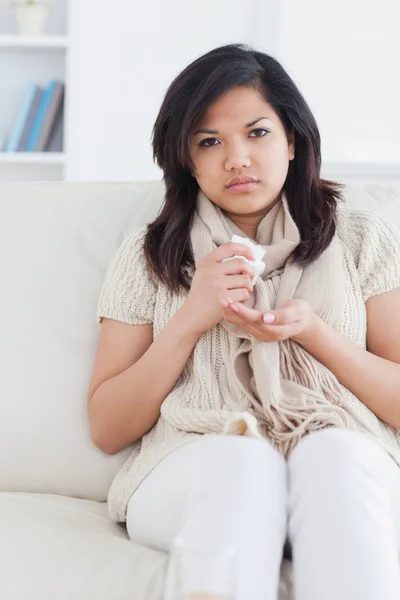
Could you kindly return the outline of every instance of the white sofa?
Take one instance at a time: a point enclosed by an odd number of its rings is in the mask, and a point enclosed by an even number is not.
[[[96,321],[96,304],[107,266],[120,243],[129,232],[156,215],[163,195],[162,183],[139,184],[53,183],[1,183],[0,188],[1,357],[0,362],[0,597],[8,600],[161,600],[168,555],[155,550],[139,546],[129,540],[124,527],[109,521],[106,501],[108,489],[114,476],[130,453],[130,448],[114,456],[106,456],[91,443],[87,421],[86,396],[100,328]],[[381,212],[400,225],[400,186],[370,185],[348,191],[352,204]],[[285,563],[280,600],[289,599],[290,565]]]

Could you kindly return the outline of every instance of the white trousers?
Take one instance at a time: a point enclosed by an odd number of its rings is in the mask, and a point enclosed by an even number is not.
[[[372,438],[361,433],[345,430],[327,429],[307,436],[299,443],[287,462],[266,442],[242,436],[205,436],[171,453],[151,472],[131,498],[127,514],[127,529],[131,539],[145,545],[168,552],[175,537],[180,536],[194,544],[206,542],[210,533],[223,544],[232,544],[238,548],[236,600],[277,600],[280,568],[285,540],[289,538],[293,554],[293,575],[296,600],[400,600],[400,468]],[[169,594],[167,582],[165,600],[173,600]]]

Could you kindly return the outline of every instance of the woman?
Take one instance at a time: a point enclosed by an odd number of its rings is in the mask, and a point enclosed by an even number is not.
[[[162,210],[155,222],[131,234],[122,244],[110,266],[99,301],[98,317],[103,326],[89,394],[89,409],[93,441],[110,455],[140,440],[110,488],[109,501],[111,519],[126,523],[131,539],[168,552],[177,535],[194,544],[205,543],[212,532],[214,542],[238,547],[236,600],[276,600],[282,555],[286,538],[292,547],[296,600],[398,600],[400,593],[400,321],[397,310],[400,299],[400,240],[395,231],[376,215],[339,206],[343,187],[320,178],[320,139],[316,122],[298,89],[277,60],[238,44],[212,50],[189,65],[169,87],[154,127],[153,152],[164,173],[166,193]],[[253,248],[230,240],[234,234],[266,249],[263,272],[254,283]]]

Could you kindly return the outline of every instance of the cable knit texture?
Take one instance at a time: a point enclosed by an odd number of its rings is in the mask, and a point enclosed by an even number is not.
[[[125,521],[127,504],[131,495],[160,460],[173,450],[204,435],[219,433],[253,435],[265,438],[286,457],[303,436],[322,427],[346,427],[362,431],[373,436],[400,465],[400,432],[382,421],[337,380],[329,370],[291,340],[264,345],[237,332],[228,323],[222,322],[203,334],[196,345],[175,387],[162,404],[160,417],[155,426],[133,448],[130,456],[114,479],[108,496],[110,516],[116,523]],[[337,234],[330,247],[318,260],[298,274],[296,281],[287,277],[290,261],[263,275],[264,279],[257,281],[252,302],[257,309],[267,310],[281,304],[290,297],[304,297],[322,318],[355,343],[366,349],[366,317],[365,302],[371,297],[400,287],[400,234],[379,216],[369,212],[339,207]],[[145,226],[130,234],[121,245],[110,264],[99,299],[97,318],[107,317],[131,324],[153,323],[154,340],[185,301],[188,293],[172,294],[166,286],[156,281],[147,267],[143,252]],[[266,265],[278,247],[276,242],[296,244],[296,228],[284,203],[276,209],[276,220],[266,219],[264,244],[267,249]],[[209,234],[200,242],[201,252],[192,231],[192,244],[196,262],[204,252],[224,241],[208,227]],[[241,233],[229,220],[219,216],[227,234]],[[203,198],[199,226],[210,217],[207,199]],[[321,276],[331,283],[328,287],[321,285]],[[285,219],[283,228],[278,225],[281,218]],[[265,378],[264,368],[272,378]]]

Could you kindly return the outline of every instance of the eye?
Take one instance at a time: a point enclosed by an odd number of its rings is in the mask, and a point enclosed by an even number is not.
[[[252,137],[265,137],[269,132],[270,131],[262,128],[258,128],[253,130],[252,130],[249,135]],[[253,133],[258,135],[256,135],[252,136]]]
[[[205,138],[207,139],[203,139],[199,144],[199,146],[204,147],[210,147],[216,145],[214,142],[218,142],[217,138]]]

